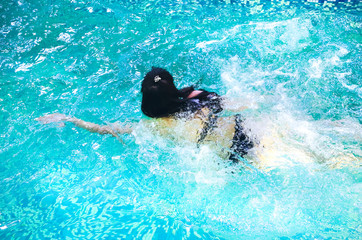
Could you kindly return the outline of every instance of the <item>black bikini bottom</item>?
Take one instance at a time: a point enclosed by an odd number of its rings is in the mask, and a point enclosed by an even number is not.
[[[232,142],[232,144],[231,148],[232,152],[229,158],[229,159],[235,163],[240,162],[239,158],[242,157],[247,154],[248,150],[250,150],[254,145],[253,143],[244,132],[242,125],[243,120],[242,119],[240,114],[236,114],[238,115],[235,115],[235,130]]]

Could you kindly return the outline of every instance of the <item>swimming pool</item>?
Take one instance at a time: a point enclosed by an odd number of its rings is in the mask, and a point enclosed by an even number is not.
[[[19,0],[0,4],[1,27],[0,32],[0,117],[1,135],[0,166],[0,239],[332,239],[358,239],[361,235],[361,149],[362,135],[361,118],[361,3],[354,1],[337,2],[317,1],[173,1],[150,0],[146,1],[31,1]],[[238,165],[232,165],[207,146],[196,147],[187,143],[180,145],[152,133],[139,123],[134,134],[122,136],[125,145],[111,137],[93,134],[68,124],[60,129],[54,125],[41,125],[33,119],[45,114],[59,112],[102,124],[118,121],[136,123],[145,118],[140,111],[140,81],[151,66],[165,67],[174,75],[178,87],[196,84],[200,87],[225,95],[247,109],[241,112],[255,136],[267,136],[272,150],[262,159],[255,157]]]

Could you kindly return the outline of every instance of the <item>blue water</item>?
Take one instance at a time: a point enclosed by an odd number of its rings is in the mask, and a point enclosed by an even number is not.
[[[21,0],[0,2],[0,190],[0,239],[358,239],[361,235],[361,159],[362,155],[361,68],[361,3],[357,1],[234,1],[77,1],[32,1]],[[143,123],[145,119],[140,110],[140,82],[151,66],[165,67],[174,75],[178,88],[196,84],[201,88],[217,92],[233,102],[232,106],[248,108],[241,112],[252,134],[266,145],[258,147],[265,155],[251,154],[249,159],[237,165],[231,165],[210,147],[176,142],[151,132]],[[135,124],[134,134],[122,136],[124,144],[109,136],[101,136],[73,126],[42,125],[33,119],[55,111],[101,124],[116,122]]]

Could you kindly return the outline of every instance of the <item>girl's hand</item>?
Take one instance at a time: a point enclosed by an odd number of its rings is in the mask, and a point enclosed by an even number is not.
[[[35,119],[36,120],[44,124],[54,123],[56,122],[60,122],[68,120],[72,119],[71,118],[63,114],[57,113],[53,113],[55,114],[51,114],[40,117]]]

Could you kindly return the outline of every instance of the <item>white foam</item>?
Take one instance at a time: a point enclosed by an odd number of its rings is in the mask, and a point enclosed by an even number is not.
[[[17,72],[25,72],[29,71],[32,66],[34,66],[34,64],[24,63],[23,63],[14,71]]]
[[[71,41],[71,35],[68,33],[60,33],[57,39],[58,41],[62,41],[68,43]]]
[[[57,51],[65,46],[63,45],[58,46],[49,48],[45,48],[41,51],[43,55],[44,54],[47,54]]]
[[[219,40],[214,40],[204,41],[196,44],[196,47],[199,48],[203,49],[207,47],[207,46],[212,44],[221,43],[226,40],[226,37],[223,38]]]
[[[311,59],[308,61],[310,65],[310,69],[308,70],[310,78],[321,78],[324,68],[322,64],[322,62],[321,58],[316,58],[318,59]]]
[[[348,54],[350,51],[345,48],[341,46],[339,46],[339,50],[336,54],[340,57],[342,57]]]
[[[256,25],[255,30],[260,30],[260,29],[264,30],[269,29],[267,30],[273,29],[280,26],[285,26],[293,21],[293,19],[284,21],[266,22],[250,22],[249,25]]]

